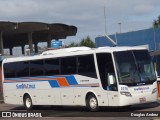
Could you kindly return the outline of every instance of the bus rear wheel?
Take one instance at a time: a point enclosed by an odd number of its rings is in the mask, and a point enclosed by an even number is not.
[[[27,111],[28,110],[32,110],[33,106],[31,97],[29,95],[25,95],[24,100],[24,105]]]
[[[99,110],[98,101],[95,95],[91,94],[90,94],[87,99],[86,104],[90,111],[94,112]]]

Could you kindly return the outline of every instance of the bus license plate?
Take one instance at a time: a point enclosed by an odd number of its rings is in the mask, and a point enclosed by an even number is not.
[[[144,97],[140,98],[139,97],[139,101],[142,102],[146,102],[146,98]]]

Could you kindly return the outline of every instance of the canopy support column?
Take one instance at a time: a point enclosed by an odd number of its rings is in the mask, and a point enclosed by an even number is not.
[[[10,53],[10,55],[14,55],[13,54],[12,48],[14,47],[10,47],[9,49]]]
[[[26,54],[25,53],[24,49],[25,45],[23,45],[21,46],[22,50],[22,55]]]
[[[33,53],[33,44],[32,37],[32,33],[28,33],[29,46],[30,52],[31,53]]]
[[[47,42],[47,47],[50,48],[51,48],[51,35],[52,34],[48,35]]]
[[[38,53],[38,43],[35,43],[34,45],[35,49],[35,53]]]

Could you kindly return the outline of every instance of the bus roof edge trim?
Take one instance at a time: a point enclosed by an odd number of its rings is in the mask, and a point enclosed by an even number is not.
[[[59,49],[53,50],[49,50],[42,53],[41,55],[51,55],[63,53],[75,52],[80,51],[84,51],[91,50],[91,48],[87,47],[73,47],[69,48]]]

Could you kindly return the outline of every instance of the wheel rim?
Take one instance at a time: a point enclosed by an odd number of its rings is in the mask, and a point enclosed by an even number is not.
[[[32,99],[28,98],[26,100],[26,107],[29,108],[30,108],[32,103],[31,104],[31,100]]]
[[[97,102],[96,98],[92,97],[89,102],[91,108],[94,109],[97,107]]]

